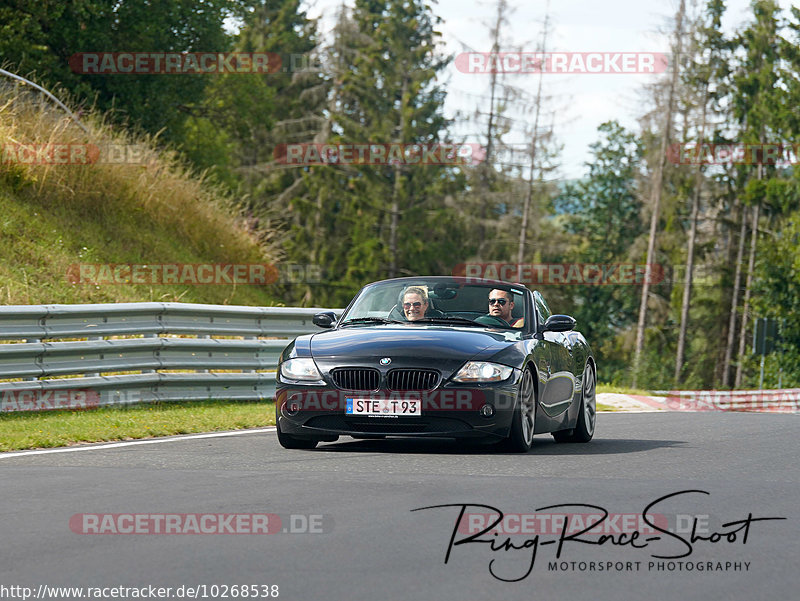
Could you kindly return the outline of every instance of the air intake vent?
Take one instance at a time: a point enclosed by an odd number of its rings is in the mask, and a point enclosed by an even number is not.
[[[420,391],[431,390],[437,385],[439,378],[439,372],[434,370],[406,369],[393,369],[388,374],[388,387],[390,390],[403,391]]]
[[[377,369],[363,368],[340,368],[332,371],[331,375],[336,386],[341,389],[345,390],[364,391],[372,391],[378,389],[380,378],[380,373]]]

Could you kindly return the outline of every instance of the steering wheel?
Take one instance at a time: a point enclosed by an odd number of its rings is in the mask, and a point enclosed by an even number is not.
[[[474,319],[474,322],[484,325],[490,326],[509,327],[509,324],[503,319],[499,317],[487,314]]]

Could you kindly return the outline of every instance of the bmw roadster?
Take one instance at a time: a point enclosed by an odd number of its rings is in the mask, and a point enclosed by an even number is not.
[[[287,449],[312,449],[320,442],[334,442],[341,434],[357,438],[418,437],[477,439],[516,453],[530,450],[534,434],[551,433],[557,442],[588,442],[594,434],[596,415],[595,397],[596,365],[590,348],[571,316],[552,314],[541,294],[520,284],[460,277],[410,277],[370,283],[359,292],[340,316],[328,311],[314,315],[314,323],[326,331],[297,337],[282,353],[277,372],[276,420],[279,443]]]

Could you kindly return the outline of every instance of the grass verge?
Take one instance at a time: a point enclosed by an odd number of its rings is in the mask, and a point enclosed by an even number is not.
[[[127,407],[103,407],[97,409],[6,413],[0,414],[0,451],[61,447],[83,443],[139,439],[163,436],[254,428],[275,425],[274,402],[218,401],[197,401],[193,402],[170,402],[146,404]],[[597,411],[616,411],[615,407],[597,402]]]
[[[72,411],[20,412],[0,414],[0,451],[68,446],[78,443],[137,439],[161,436],[262,427],[275,424],[273,402],[201,401],[197,402],[166,402],[127,407],[104,407],[90,410]]]

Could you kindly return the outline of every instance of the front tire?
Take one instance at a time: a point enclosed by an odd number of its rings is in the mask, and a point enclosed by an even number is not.
[[[535,424],[536,402],[533,376],[529,369],[525,369],[522,378],[516,404],[513,415],[511,429],[508,438],[499,444],[500,450],[519,453],[526,453],[531,449]]]
[[[578,417],[575,428],[571,430],[566,430],[552,433],[556,443],[582,443],[589,442],[592,438],[594,433],[596,421],[596,389],[594,373],[591,364],[587,364],[583,377],[583,383],[581,391],[581,403]]]

